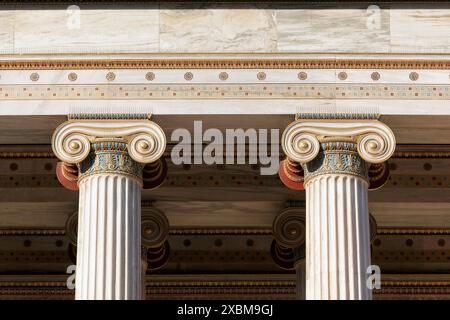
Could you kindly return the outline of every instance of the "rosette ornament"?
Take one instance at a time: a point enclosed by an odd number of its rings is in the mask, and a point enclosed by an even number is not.
[[[120,139],[126,142],[128,152],[132,159],[139,163],[152,163],[158,160],[164,153],[166,145],[166,138],[163,130],[155,123],[148,120],[103,120],[99,121],[89,120],[78,120],[76,121],[68,121],[59,126],[55,131],[52,138],[52,147],[55,154],[60,160],[67,163],[76,164],[82,162],[89,154],[91,150],[91,144],[97,139]]]
[[[390,158],[394,152],[396,143],[394,135],[390,128],[378,120],[304,120],[299,120],[290,124],[285,130],[282,136],[282,147],[287,157],[291,160],[304,164],[311,161],[319,154],[320,148],[320,143],[331,139],[337,141],[354,141],[357,145],[357,151],[361,158],[369,163],[380,163],[384,162]]]

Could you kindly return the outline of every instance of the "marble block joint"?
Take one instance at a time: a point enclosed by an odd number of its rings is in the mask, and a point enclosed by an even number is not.
[[[280,178],[289,188],[306,190],[306,234],[305,238],[306,250],[305,260],[306,268],[306,299],[312,300],[345,299],[372,299],[372,294],[367,285],[367,269],[371,263],[370,254],[370,242],[374,236],[376,222],[368,214],[368,192],[370,184],[377,188],[382,186],[382,180],[387,180],[389,174],[386,163],[395,150],[395,138],[392,132],[386,125],[375,119],[300,119],[288,125],[282,136],[282,147],[287,157],[280,168]]]
[[[147,179],[154,188],[154,182],[162,182],[161,176],[167,168],[160,159],[164,152],[166,144],[165,134],[159,126],[148,120],[94,120],[78,119],[65,122],[55,130],[52,139],[52,147],[55,154],[62,162],[57,166],[57,175],[62,184],[70,189],[79,189],[78,230],[76,240],[77,247],[75,296],[77,300],[86,299],[141,299],[143,295],[142,276],[143,272],[141,238],[141,190]],[[151,164],[146,177],[144,173],[146,164]]]

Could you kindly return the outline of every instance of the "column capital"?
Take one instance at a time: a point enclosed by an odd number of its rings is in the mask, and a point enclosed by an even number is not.
[[[300,119],[290,124],[283,133],[282,138],[282,148],[288,158],[299,163],[304,164],[316,158],[321,148],[321,143],[332,142],[348,142],[355,143],[357,148],[358,153],[362,159],[369,163],[380,163],[384,162],[390,158],[394,152],[396,143],[394,134],[388,126],[378,120],[370,119],[355,120],[343,119],[312,119],[304,120]]]
[[[120,141],[126,144],[127,152],[133,160],[139,163],[152,163],[159,159],[164,153],[166,145],[166,138],[163,130],[155,123],[149,120],[84,120],[70,120],[60,125],[55,131],[52,138],[52,149],[57,158],[64,162],[72,164],[77,164],[86,159],[91,151],[91,144],[102,141]]]

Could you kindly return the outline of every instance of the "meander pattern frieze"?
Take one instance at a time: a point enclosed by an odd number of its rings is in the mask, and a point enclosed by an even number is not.
[[[57,85],[53,84],[45,85],[40,84],[28,85],[1,85],[0,90],[0,99],[7,100],[107,100],[111,99],[126,100],[139,100],[166,99],[170,100],[191,99],[343,99],[362,99],[415,100],[445,100],[450,99],[450,87],[446,85],[433,85],[385,84],[297,84],[293,83],[283,84],[275,84],[271,83],[263,84],[171,84],[105,84]]]

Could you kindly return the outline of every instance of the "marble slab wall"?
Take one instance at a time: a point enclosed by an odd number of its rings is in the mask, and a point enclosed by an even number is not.
[[[80,10],[78,14],[76,10],[69,12],[65,10],[19,10],[15,12],[14,25],[14,52],[58,52],[157,52],[159,48],[159,11],[151,9],[139,10],[107,10],[97,9],[95,10]]]
[[[253,4],[241,5],[207,4],[186,5],[178,4],[154,4],[136,8],[109,8],[82,6],[79,13],[60,6],[56,8],[26,7],[7,8],[0,5],[0,53],[6,54],[15,53],[193,53],[331,53],[450,53],[450,5],[431,4],[426,6],[407,8],[386,4],[381,7],[361,5],[291,5],[280,7],[268,4],[264,5]],[[80,28],[76,27],[77,14],[79,14]]]
[[[14,51],[13,39],[14,33],[14,11],[0,11],[0,52],[10,52]]]
[[[419,53],[424,52],[450,52],[450,10],[426,9],[397,9],[390,12],[390,20],[391,32],[390,36],[392,52],[415,52]]]
[[[217,8],[211,9],[197,8],[192,10],[175,10],[165,9],[160,11],[160,48],[162,52],[213,52],[217,53],[224,52],[277,52],[277,31],[274,11],[253,8],[249,9],[229,9]]]
[[[277,47],[280,52],[354,52],[371,52],[384,53],[390,51],[390,37],[389,10],[380,8],[376,6],[356,8],[339,8],[323,6],[315,9],[285,9],[276,11],[277,27]]]

